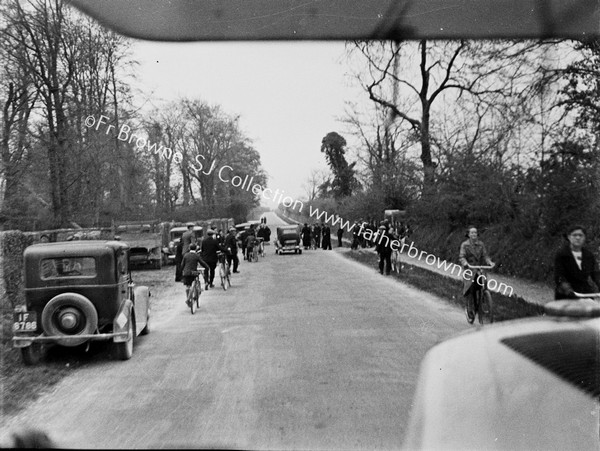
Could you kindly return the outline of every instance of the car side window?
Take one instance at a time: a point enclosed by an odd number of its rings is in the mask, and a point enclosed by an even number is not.
[[[126,252],[122,251],[120,251],[117,255],[117,266],[118,276],[122,275],[127,274],[128,270],[128,257]]]

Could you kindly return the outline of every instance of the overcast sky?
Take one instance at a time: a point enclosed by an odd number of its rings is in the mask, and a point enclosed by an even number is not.
[[[139,86],[157,107],[165,100],[174,100],[182,96],[202,99],[211,104],[220,104],[228,114],[241,115],[240,124],[246,136],[250,138],[261,155],[262,164],[269,176],[268,188],[282,190],[296,199],[304,196],[303,186],[310,174],[311,170],[326,167],[324,156],[320,151],[321,140],[328,132],[335,131],[344,135],[344,125],[338,121],[344,114],[346,100],[355,101],[364,95],[356,87],[352,88],[344,72],[344,42],[261,43],[161,43],[134,41],[133,56],[139,63]]]

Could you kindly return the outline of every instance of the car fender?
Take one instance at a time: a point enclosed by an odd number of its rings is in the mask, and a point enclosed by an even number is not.
[[[150,314],[150,295],[149,287],[145,286],[135,286],[133,290],[135,302],[134,303],[135,315],[135,319],[136,323],[135,326],[136,334],[138,334],[145,328],[149,318]]]
[[[119,334],[128,331],[130,321],[133,321],[132,315],[134,304],[130,299],[126,299],[121,303],[113,321],[113,334]],[[129,337],[126,335],[116,335],[114,338],[114,342],[123,342],[127,341]],[[137,332],[137,327],[135,329]]]

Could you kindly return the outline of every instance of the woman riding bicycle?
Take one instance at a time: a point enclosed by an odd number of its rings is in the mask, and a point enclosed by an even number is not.
[[[478,239],[478,230],[473,226],[469,226],[466,235],[468,239],[461,244],[459,254],[459,261],[462,267],[467,269],[471,266],[486,266],[484,265],[495,266],[490,258],[483,242]],[[463,296],[467,297],[467,301],[469,320],[474,320],[474,310],[472,292],[471,287],[473,287],[477,278],[481,273],[476,271],[471,281],[463,278]]]

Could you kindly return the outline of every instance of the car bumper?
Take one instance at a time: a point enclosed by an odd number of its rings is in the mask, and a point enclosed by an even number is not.
[[[66,342],[71,341],[76,342],[83,339],[93,341],[99,341],[115,339],[126,339],[128,335],[127,331],[122,332],[97,334],[68,335],[50,336],[42,335],[33,336],[21,335],[15,335],[12,339],[13,347],[20,348],[28,347],[34,343],[49,343]]]

